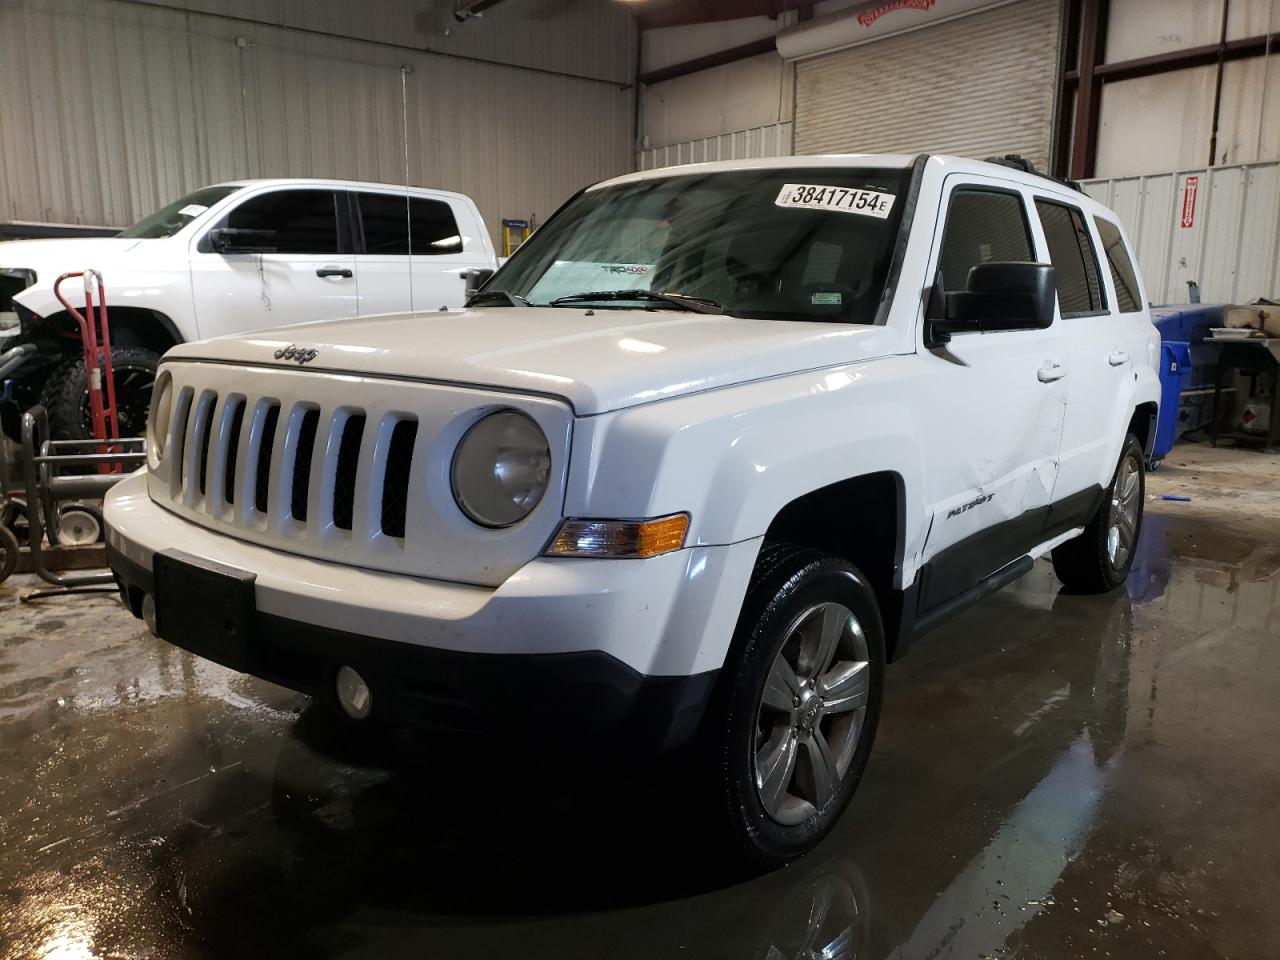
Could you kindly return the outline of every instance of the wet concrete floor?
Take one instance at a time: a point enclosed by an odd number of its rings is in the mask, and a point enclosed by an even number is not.
[[[885,714],[868,774],[837,830],[818,851],[786,869],[752,879],[726,873],[673,824],[688,805],[680,781],[642,782],[587,792],[568,779],[532,790],[494,754],[469,763],[418,739],[353,739],[301,697],[200,661],[152,638],[108,596],[18,606],[19,579],[0,588],[0,958],[412,957],[1055,958],[1270,958],[1280,951],[1280,522],[1194,514],[1194,503],[1150,506],[1137,566],[1124,592],[1101,598],[1062,595],[1047,564],[925,639],[890,670]]]

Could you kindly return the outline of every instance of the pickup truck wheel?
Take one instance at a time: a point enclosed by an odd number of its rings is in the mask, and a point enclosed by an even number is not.
[[[41,402],[49,412],[51,436],[55,439],[90,439],[94,436],[91,415],[86,371],[83,359],[68,360],[54,370],[41,393]],[[124,437],[140,436],[144,433],[159,357],[153,351],[136,347],[115,347],[112,359],[120,435]]]
[[[1105,593],[1122,584],[1131,569],[1140,533],[1145,499],[1144,454],[1142,445],[1135,435],[1129,434],[1126,438],[1116,470],[1097,511],[1082,534],[1054,549],[1052,555],[1054,570],[1060,581],[1071,591],[1081,593]]]
[[[849,801],[867,763],[879,715],[883,684],[884,656],[883,629],[874,592],[861,573],[845,561],[808,549],[785,545],[767,545],[760,554],[718,693],[722,714],[714,720],[716,767],[730,811],[735,846],[748,860],[762,866],[777,866],[805,853],[828,833]]]

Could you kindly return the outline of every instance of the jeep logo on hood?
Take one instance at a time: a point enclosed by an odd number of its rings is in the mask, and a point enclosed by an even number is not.
[[[292,360],[301,365],[313,360],[318,354],[318,348],[303,348],[291,343],[286,347],[279,349],[274,352],[275,359],[283,359]]]

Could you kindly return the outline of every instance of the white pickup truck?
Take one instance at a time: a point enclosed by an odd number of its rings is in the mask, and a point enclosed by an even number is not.
[[[416,316],[298,326],[273,333],[175,347],[162,362],[147,437],[149,468],[115,486],[107,502],[108,554],[126,602],[162,638],[212,660],[326,699],[351,717],[427,724],[493,735],[494,763],[521,740],[538,752],[561,746],[581,757],[701,750],[700,774],[742,854],[771,865],[811,849],[845,808],[867,763],[881,707],[885,666],[924,631],[1025,572],[1045,554],[1070,589],[1098,592],[1118,587],[1130,570],[1142,517],[1144,469],[1157,420],[1157,335],[1116,215],[1070,186],[1006,165],[940,156],[812,156],[706,164],[627,175],[586,189],[540,229],[464,308],[434,318],[428,332]]]
[[[490,236],[473,201],[462,194],[385,184],[294,179],[237,181],[205,187],[166,206],[116,237],[0,242],[0,354],[20,343],[35,343],[38,352],[14,376],[17,408],[40,401],[48,408],[55,437],[89,437],[86,380],[74,323],[54,294],[54,280],[64,272],[94,268],[105,276],[122,435],[141,435],[159,356],[177,343],[319,319],[455,307],[497,266]],[[83,307],[83,288],[69,283],[64,289],[75,306]]]

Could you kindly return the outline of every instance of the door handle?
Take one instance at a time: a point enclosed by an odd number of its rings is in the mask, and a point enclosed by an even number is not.
[[[1066,369],[1063,365],[1053,362],[1048,362],[1037,371],[1037,377],[1040,382],[1046,383],[1053,382],[1060,379],[1066,375]]]
[[[350,279],[353,275],[352,270],[344,268],[330,268],[329,267],[316,269],[316,276],[323,278],[336,276]]]
[[[1130,354],[1126,351],[1117,351],[1110,354],[1107,359],[1110,366],[1120,366],[1130,361]]]

